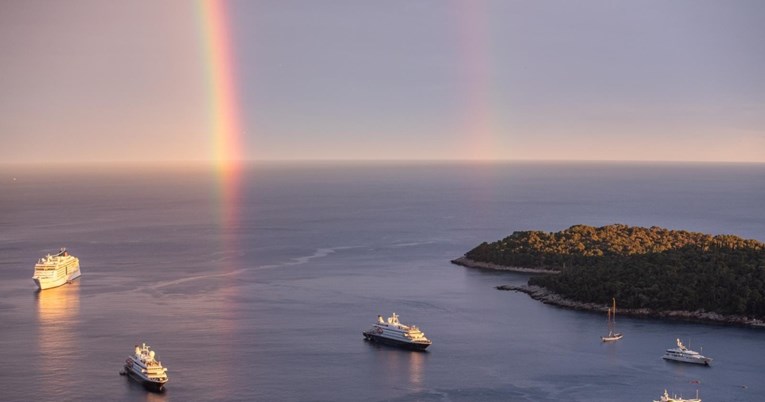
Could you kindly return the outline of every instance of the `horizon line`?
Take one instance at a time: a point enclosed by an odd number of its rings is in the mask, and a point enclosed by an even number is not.
[[[272,163],[277,164],[336,163],[374,163],[473,163],[477,164],[484,163],[490,164],[495,163],[572,163],[645,164],[745,164],[759,165],[765,164],[765,161],[697,160],[643,160],[639,159],[629,160],[605,159],[505,159],[495,158],[489,159],[467,158],[425,158],[421,159],[403,158],[380,158],[370,159],[338,158],[323,158],[289,159],[268,158],[264,159],[247,159],[229,162],[243,165],[266,164]],[[101,160],[57,161],[0,161],[0,165],[4,166],[21,165],[75,166],[92,165],[144,165],[148,166],[155,165],[189,165],[214,166],[218,165],[219,161],[210,159],[186,160]]]

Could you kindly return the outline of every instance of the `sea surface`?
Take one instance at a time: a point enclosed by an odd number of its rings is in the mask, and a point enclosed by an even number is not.
[[[765,330],[617,316],[617,327],[626,337],[615,344],[602,344],[599,338],[606,330],[606,316],[548,306],[519,293],[494,290],[500,284],[526,282],[528,275],[463,268],[449,262],[483,241],[493,241],[519,230],[557,231],[574,224],[601,225],[616,223],[735,235],[765,241],[765,164],[455,163],[348,163],[277,163],[249,165],[240,175],[226,177],[203,167],[0,166],[0,400],[7,401],[250,401],[652,401],[665,390],[689,397],[698,392],[704,401],[765,401]],[[419,326],[434,343],[424,354],[366,343],[361,334],[380,314],[385,316],[398,312],[402,322]],[[171,377],[165,393],[156,395],[118,374],[127,355],[142,341],[152,346]],[[65,245],[81,261],[82,277],[71,284],[38,293],[31,279],[36,259]],[[665,362],[660,357],[679,338],[715,360],[710,368]]]

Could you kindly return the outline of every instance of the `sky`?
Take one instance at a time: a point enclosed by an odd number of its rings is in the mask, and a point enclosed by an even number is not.
[[[90,1],[3,0],[0,9],[0,162],[108,162],[252,160],[569,160],[765,162],[765,2],[758,0],[530,1],[431,0],[349,1],[231,1],[223,3],[222,37],[210,38],[208,8],[200,1],[177,0],[116,2]],[[236,122],[226,130],[215,125],[223,113]],[[220,139],[235,136],[235,149],[220,150]],[[215,48],[227,45],[225,61]],[[215,92],[224,82],[232,90]]]

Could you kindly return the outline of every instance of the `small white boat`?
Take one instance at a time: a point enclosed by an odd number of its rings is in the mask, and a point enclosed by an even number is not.
[[[667,390],[665,389],[663,394],[660,398],[659,400],[655,400],[652,402],[702,402],[702,401],[698,396],[698,389],[696,393],[696,398],[688,399],[684,399],[675,395],[674,394],[671,398],[669,395]]]
[[[609,333],[605,336],[601,336],[602,342],[610,342],[619,340],[623,338],[623,334],[616,332],[615,327],[615,323],[616,303],[614,297],[612,307],[608,309],[607,320]]]
[[[365,340],[403,347],[408,349],[423,350],[430,346],[432,342],[424,335],[424,333],[415,326],[409,326],[399,323],[398,314],[394,313],[386,321],[379,315],[376,323],[368,330],[363,332]]]
[[[678,337],[676,340],[677,346],[676,348],[667,349],[665,354],[663,355],[663,359],[687,363],[704,365],[709,366],[712,360],[711,358],[706,357],[695,351],[689,349],[685,347]]]

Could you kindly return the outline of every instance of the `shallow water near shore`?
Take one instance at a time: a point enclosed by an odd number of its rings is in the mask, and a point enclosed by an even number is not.
[[[222,197],[221,179],[206,169],[120,169],[0,167],[0,352],[8,364],[0,365],[2,401],[114,400],[447,401],[651,401],[665,390],[689,397],[697,392],[706,401],[756,401],[764,399],[765,330],[617,316],[617,329],[626,336],[614,344],[601,344],[606,316],[545,305],[521,293],[495,290],[495,285],[525,283],[528,274],[467,269],[449,262],[481,242],[497,240],[517,230],[560,230],[574,224],[602,225],[614,223],[681,229],[765,240],[765,166],[761,165],[526,163],[502,164],[253,164],[242,173],[239,199]],[[393,313],[421,328],[434,343],[424,354],[365,343],[361,334],[380,315]],[[142,341],[152,346],[171,377],[164,394],[151,394],[118,373],[125,358]],[[72,284],[37,293],[31,278],[36,259],[65,245],[80,260],[83,276]],[[679,339],[714,359],[711,368],[664,362],[660,356]]]

